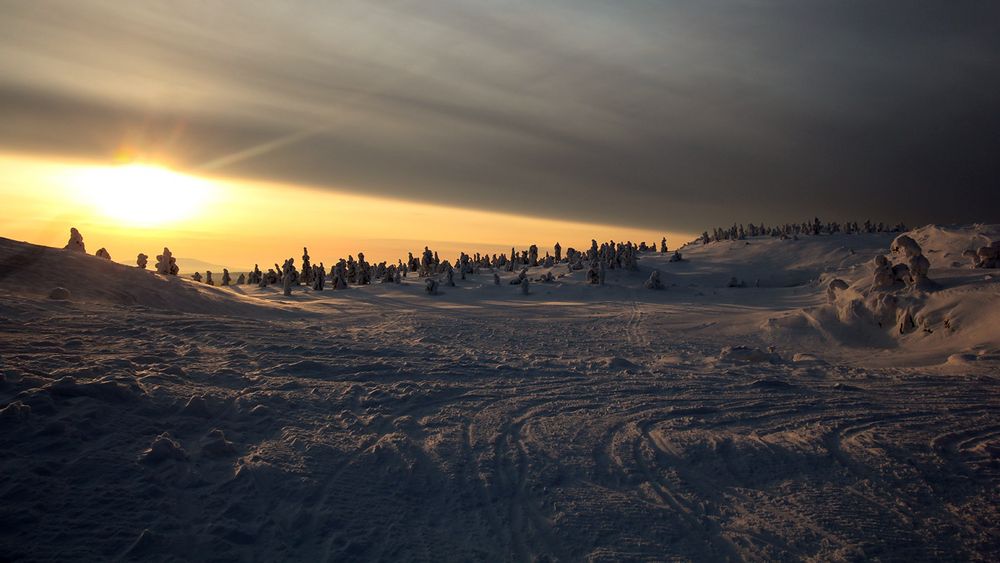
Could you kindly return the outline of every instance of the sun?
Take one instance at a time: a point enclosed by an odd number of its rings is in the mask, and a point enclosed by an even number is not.
[[[143,164],[128,164],[117,166],[93,167],[81,168],[70,174],[67,183],[75,192],[81,203],[92,206],[97,214],[120,223],[139,226],[156,226],[188,220],[200,215],[216,194],[217,187],[210,181],[182,174],[159,166]]]

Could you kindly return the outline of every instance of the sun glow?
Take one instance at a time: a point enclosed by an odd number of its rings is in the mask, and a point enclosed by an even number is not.
[[[217,187],[210,181],[188,176],[160,167],[143,164],[129,164],[109,167],[86,167],[69,172],[65,181],[67,186],[74,191],[80,203],[92,206],[95,212],[121,223],[136,226],[157,226],[191,219],[201,214],[216,195]]]

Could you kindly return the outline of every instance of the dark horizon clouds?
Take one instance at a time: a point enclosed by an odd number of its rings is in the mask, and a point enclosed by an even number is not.
[[[107,158],[126,145],[187,171],[264,179],[467,207],[691,232],[729,222],[801,220],[818,213],[828,219],[927,222],[1000,221],[1000,4],[992,2],[710,0],[602,2],[553,2],[118,2],[82,1],[0,2],[0,149]]]

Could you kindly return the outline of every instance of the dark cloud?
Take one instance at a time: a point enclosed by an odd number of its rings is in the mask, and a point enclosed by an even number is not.
[[[790,220],[821,213],[833,218],[901,220],[908,222],[1000,221],[1000,4],[986,3],[818,1],[794,2],[703,2],[549,3],[386,2],[226,4],[222,3],[12,3],[0,23],[0,144],[10,149],[108,157],[124,146],[137,147],[182,169],[291,182],[487,209],[689,231],[724,222]]]

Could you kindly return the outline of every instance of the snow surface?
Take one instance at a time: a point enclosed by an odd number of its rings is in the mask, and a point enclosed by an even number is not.
[[[900,289],[893,294],[914,317],[916,328],[901,335],[895,325],[878,327],[867,308],[874,255],[887,254],[895,233],[815,236],[791,240],[764,238],[685,246],[682,262],[668,262],[670,254],[642,253],[638,271],[608,270],[606,286],[587,285],[584,270],[531,268],[531,294],[507,282],[517,274],[502,272],[499,286],[488,269],[429,296],[413,274],[402,283],[315,292],[302,285],[286,298],[279,287],[211,287],[180,277],[167,277],[89,256],[0,238],[0,558],[51,560],[164,559],[192,560],[782,560],[996,560],[1000,537],[1000,270],[972,270],[962,251],[1000,238],[998,225],[964,227],[929,226],[909,232],[931,262],[932,291]],[[656,268],[666,289],[642,287]],[[68,291],[69,299],[48,298],[57,285]],[[534,282],[549,270],[557,277],[553,283]],[[746,287],[726,287],[735,275]],[[842,285],[827,297],[832,279]]]

